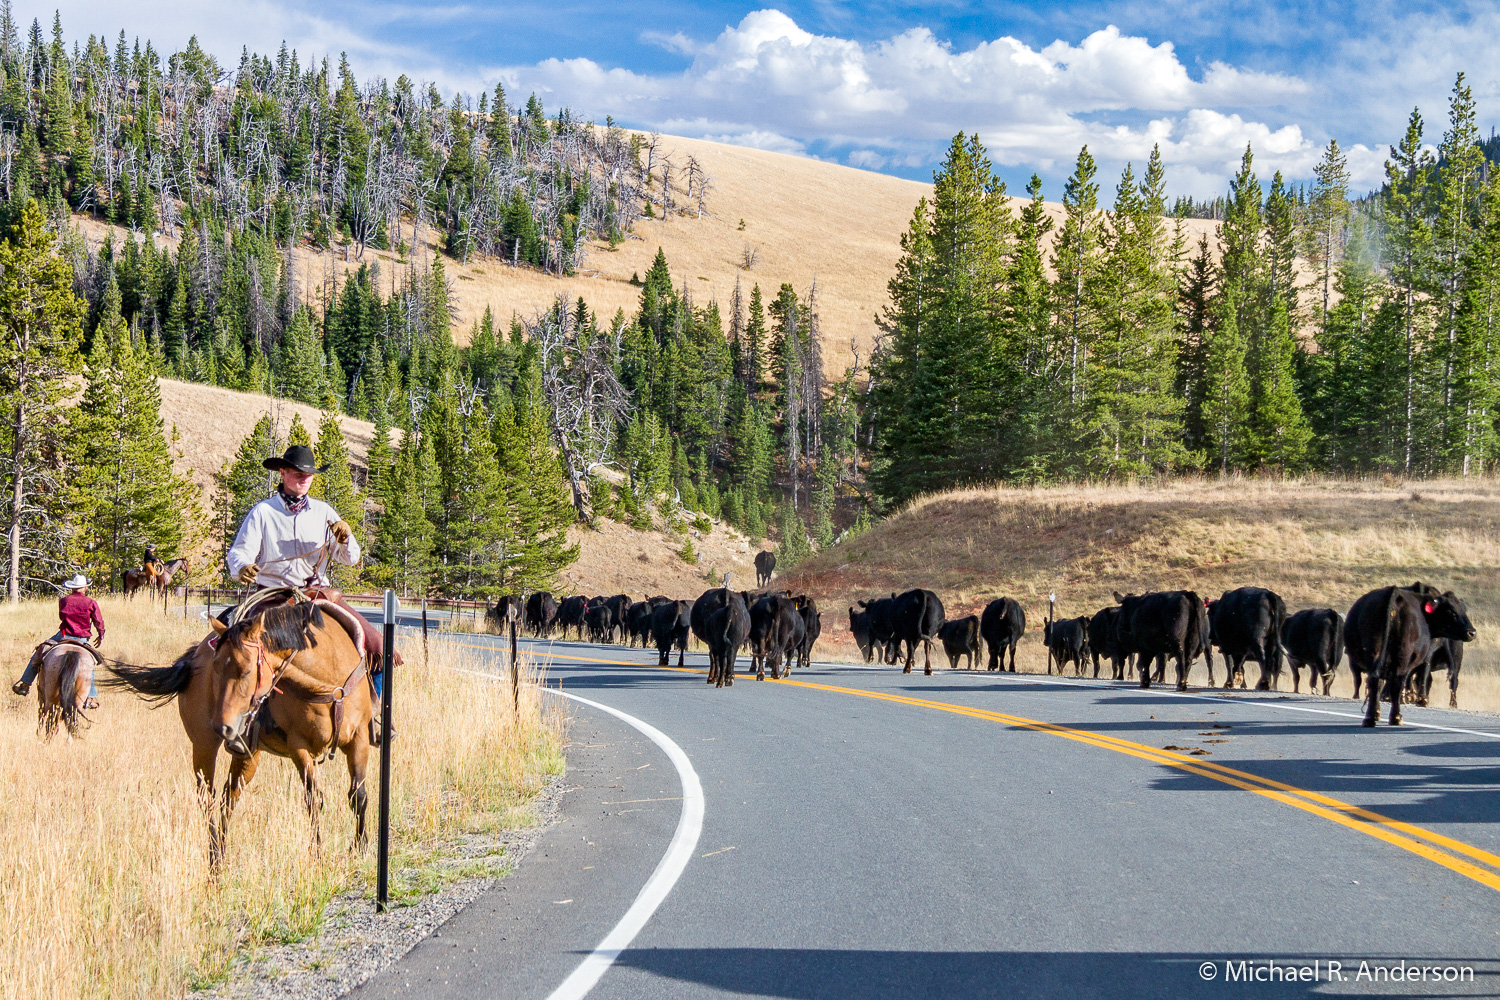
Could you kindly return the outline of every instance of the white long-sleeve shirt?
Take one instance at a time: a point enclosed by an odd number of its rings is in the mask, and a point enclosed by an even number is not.
[[[261,567],[255,583],[259,587],[299,587],[329,584],[326,568],[332,560],[350,566],[359,564],[361,551],[356,539],[351,535],[347,543],[338,543],[327,526],[342,519],[330,504],[308,497],[306,506],[295,515],[291,514],[279,491],[254,506],[246,516],[226,557],[230,576],[236,579],[243,568],[254,563]],[[326,552],[321,550],[325,543],[329,546]]]

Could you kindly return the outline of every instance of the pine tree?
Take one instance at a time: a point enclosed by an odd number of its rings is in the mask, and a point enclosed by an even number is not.
[[[1308,209],[1304,240],[1304,250],[1317,282],[1318,302],[1315,320],[1318,330],[1326,332],[1333,295],[1333,281],[1343,254],[1350,214],[1348,198],[1349,178],[1346,159],[1336,140],[1330,140],[1322,159],[1315,169],[1315,181]]]
[[[86,368],[84,393],[69,423],[70,450],[80,464],[68,488],[69,504],[77,520],[72,546],[78,564],[107,580],[115,580],[129,566],[134,566],[145,543],[154,542],[165,554],[182,551],[197,504],[198,488],[185,476],[176,474],[161,415],[159,389],[150,363],[135,350],[119,309],[120,295],[112,280],[105,291],[104,306]]]
[[[363,529],[363,504],[353,480],[348,449],[336,411],[326,410],[320,416],[317,440],[313,450],[318,467],[328,467],[313,480],[309,494],[331,505],[339,516],[357,532]],[[359,568],[330,562],[327,569],[333,585],[342,589],[350,589],[359,578]]]
[[[1432,228],[1426,212],[1432,157],[1423,147],[1423,123],[1419,109],[1413,109],[1403,139],[1386,162],[1387,190],[1383,206],[1390,279],[1397,297],[1404,348],[1403,371],[1404,383],[1401,469],[1408,474],[1413,471],[1417,457],[1416,447],[1419,365],[1427,333],[1426,296],[1431,286]]]
[[[1464,367],[1475,359],[1473,351],[1460,348],[1461,330],[1460,314],[1464,307],[1465,281],[1472,247],[1477,237],[1485,155],[1480,146],[1474,98],[1462,72],[1458,74],[1450,103],[1449,125],[1440,150],[1438,209],[1433,232],[1434,265],[1433,310],[1437,327],[1434,348],[1441,365],[1439,432],[1444,465],[1467,469],[1474,459],[1469,447],[1474,436],[1472,422],[1457,404],[1459,382],[1472,386],[1481,375]]]
[[[47,578],[62,568],[58,541],[64,537],[57,522],[50,522],[31,489],[46,482],[44,446],[57,444],[64,401],[73,390],[73,377],[80,367],[78,352],[86,306],[73,292],[73,270],[59,252],[40,210],[29,204],[22,207],[14,230],[0,245],[0,397],[6,418],[0,439],[6,452],[1,470],[7,488],[3,505],[8,533],[8,596],[13,604],[19,602],[23,575]],[[23,566],[23,550],[53,550],[55,560],[51,566]]]
[[[433,468],[431,442],[409,434],[398,454],[394,466],[386,473],[389,483],[382,489],[387,498],[372,549],[374,564],[368,573],[378,584],[398,590],[405,596],[426,595],[429,591],[433,569],[434,528],[428,516],[423,488],[428,479],[421,470]]]
[[[1205,330],[1203,394],[1200,408],[1209,460],[1223,475],[1240,464],[1246,449],[1249,411],[1249,381],[1245,366],[1246,344],[1238,329],[1238,288],[1232,288],[1220,296],[1217,304],[1215,321]]]
[[[1087,290],[1099,265],[1098,255],[1103,227],[1102,216],[1098,209],[1099,186],[1094,179],[1098,170],[1086,145],[1080,149],[1073,173],[1065,184],[1063,200],[1065,217],[1053,246],[1054,295],[1058,334],[1062,344],[1068,390],[1067,401],[1069,408],[1082,404],[1082,376],[1093,335],[1094,318],[1089,307]]]
[[[1250,452],[1257,465],[1284,472],[1300,470],[1306,456],[1311,435],[1294,383],[1293,370],[1296,348],[1286,301],[1279,295],[1273,300],[1270,326],[1257,359],[1259,370],[1254,382],[1258,390],[1252,404]]]
[[[215,476],[214,518],[222,557],[232,543],[240,524],[253,506],[271,494],[277,481],[276,474],[264,468],[262,461],[282,451],[271,416],[263,413],[250,433],[242,441],[235,455]]]

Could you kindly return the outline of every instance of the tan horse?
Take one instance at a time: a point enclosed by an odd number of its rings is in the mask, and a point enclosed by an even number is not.
[[[60,725],[65,727],[70,737],[79,737],[89,721],[83,713],[98,659],[93,650],[78,643],[64,642],[55,646],[45,654],[39,667],[37,687],[39,717],[37,730],[43,738],[49,740],[55,735]]]
[[[258,616],[228,627],[212,619],[214,634],[188,650],[170,667],[116,665],[110,668],[122,684],[159,703],[176,698],[182,724],[192,744],[193,766],[208,813],[211,865],[216,871],[222,860],[230,817],[243,789],[255,774],[262,750],[293,761],[302,779],[315,844],[319,840],[318,817],[322,802],[315,766],[338,750],[344,753],[350,779],[349,801],[355,817],[356,843],[363,844],[367,795],[365,782],[372,700],[362,649],[343,626],[323,613],[324,604],[302,603],[270,607]],[[221,745],[229,752],[229,769],[216,824],[212,809],[217,758]]]

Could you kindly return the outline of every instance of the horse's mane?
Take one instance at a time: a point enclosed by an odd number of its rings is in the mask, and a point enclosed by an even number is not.
[[[262,641],[267,649],[275,651],[298,651],[317,646],[311,631],[325,627],[324,616],[316,603],[308,602],[267,608],[262,614],[233,625],[224,634],[224,641],[233,643],[241,640],[244,631],[252,621],[260,621],[265,633]]]

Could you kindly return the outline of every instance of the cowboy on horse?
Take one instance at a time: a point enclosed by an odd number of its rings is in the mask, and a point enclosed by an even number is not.
[[[165,568],[163,561],[158,555],[154,543],[147,543],[144,551],[142,568],[151,572],[153,576],[160,577]]]
[[[331,559],[348,566],[358,565],[362,553],[349,525],[331,505],[306,495],[315,475],[326,471],[327,466],[316,466],[313,451],[304,445],[291,445],[282,456],[264,459],[263,467],[280,473],[281,483],[272,495],[251,508],[242,522],[226,558],[230,575],[240,582],[258,589],[305,589],[310,597],[327,599],[346,609],[361,625],[366,650],[378,672],[384,640],[379,631],[349,606],[338,591],[332,589],[326,571]],[[383,686],[383,676],[377,672],[371,675],[378,698]],[[232,607],[219,616],[227,624]]]
[[[81,572],[63,583],[62,588],[66,593],[59,599],[59,613],[60,627],[57,633],[45,640],[36,647],[20,679],[12,685],[13,692],[21,697],[28,694],[46,654],[57,645],[66,642],[86,645],[96,649],[101,644],[105,634],[105,626],[100,607],[96,601],[87,595],[88,579]],[[91,682],[88,698],[84,708],[97,709],[97,686]],[[97,640],[91,635],[96,628]]]

